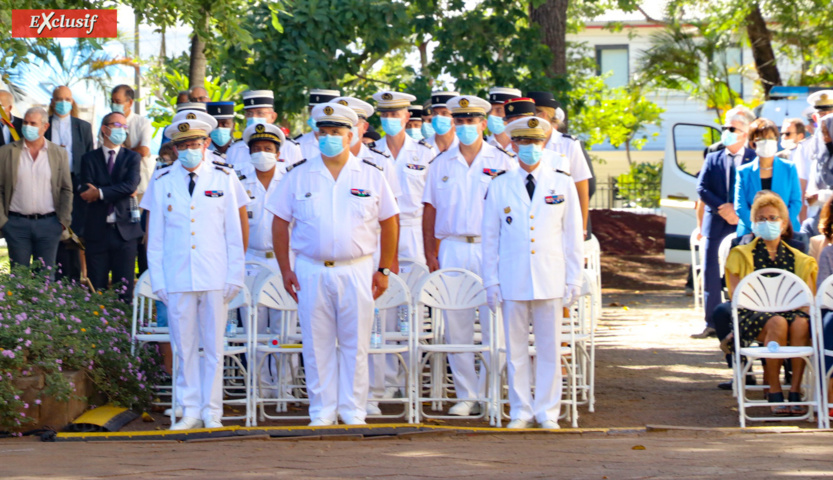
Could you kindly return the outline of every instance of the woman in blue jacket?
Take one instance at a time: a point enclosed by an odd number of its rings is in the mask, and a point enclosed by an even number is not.
[[[734,206],[739,220],[737,227],[737,237],[752,233],[752,224],[750,220],[750,210],[756,194],[762,190],[769,190],[779,195],[787,206],[789,213],[789,220],[794,232],[800,231],[799,215],[802,205],[801,188],[796,168],[792,162],[775,156],[778,150],[779,129],[773,122],[767,119],[759,119],[749,126],[749,145],[756,151],[757,159],[737,169],[736,177]]]

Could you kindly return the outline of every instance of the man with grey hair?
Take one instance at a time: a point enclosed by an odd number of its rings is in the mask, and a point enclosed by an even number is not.
[[[11,92],[4,90],[0,90],[0,147],[10,143],[19,139],[22,126],[22,118],[12,116],[12,109],[14,102],[14,98]]]
[[[43,261],[46,266],[54,265],[58,244],[63,230],[70,226],[73,194],[70,170],[66,149],[45,139],[45,133],[48,127],[47,112],[40,107],[28,109],[22,123],[21,133],[23,138],[0,148],[0,229],[7,242],[11,265],[30,265],[32,258]]]
[[[199,103],[206,103],[211,101],[207,91],[204,87],[198,86],[194,86],[189,89],[188,94],[190,102]]]

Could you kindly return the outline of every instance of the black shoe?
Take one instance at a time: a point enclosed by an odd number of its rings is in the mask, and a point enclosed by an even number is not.
[[[703,339],[711,337],[717,337],[716,331],[714,328],[710,327],[707,326],[701,333],[691,335],[691,338],[698,339]]]
[[[729,380],[718,384],[718,388],[724,390],[732,390],[733,386],[733,380]],[[757,384],[755,377],[752,375],[746,375],[746,386],[753,386]]]

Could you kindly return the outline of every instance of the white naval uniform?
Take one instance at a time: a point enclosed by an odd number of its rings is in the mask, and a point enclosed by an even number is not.
[[[196,169],[195,186],[192,197],[188,194],[189,174],[177,161],[170,167],[156,173],[142,201],[141,207],[150,212],[148,249],[148,261],[153,291],[166,290],[168,297],[168,321],[179,364],[176,381],[185,416],[196,418],[222,417],[223,334],[228,312],[222,295],[226,284],[244,286],[244,253],[239,208],[249,203],[244,190],[231,170],[203,161]],[[204,356],[199,355],[199,345],[204,347]]]
[[[487,137],[486,142],[493,146],[497,147],[504,148],[507,150],[511,149],[511,142],[505,147],[499,142],[494,134],[492,134]]]
[[[286,175],[266,207],[273,214],[290,223],[294,222],[290,244],[296,257],[295,271],[300,287],[298,294],[298,314],[302,329],[303,351],[307,388],[310,400],[309,415],[314,420],[335,421],[337,413],[342,419],[365,421],[368,390],[368,366],[367,361],[373,313],[372,278],[375,268],[372,257],[377,247],[378,223],[398,214],[398,206],[381,170],[351,155],[335,181],[319,155],[296,166]]]
[[[563,134],[553,129],[551,137],[545,144],[544,148],[555,152],[569,161],[569,170],[561,169],[563,171],[569,172],[574,182],[578,182],[592,178],[592,175],[588,166],[582,150],[580,142],[571,135]]]
[[[437,210],[434,229],[436,238],[441,240],[438,258],[441,268],[463,268],[480,276],[482,255],[481,248],[482,216],[485,196],[492,179],[503,173],[518,168],[516,159],[505,152],[484,142],[470,167],[457,147],[437,156],[431,163],[422,202],[431,205]],[[457,398],[468,399],[484,395],[486,376],[481,374],[480,381],[475,371],[474,354],[450,354],[449,362],[451,366]],[[446,312],[446,342],[456,344],[469,344],[473,342],[475,315],[473,311]],[[484,344],[490,341],[492,334],[484,324],[482,331]],[[482,308],[480,318],[488,318],[488,308]]]
[[[252,171],[240,181],[250,201],[247,207],[247,211],[249,226],[249,241],[246,253],[246,261],[254,261],[266,264],[275,271],[280,271],[273,251],[272,232],[272,223],[274,215],[265,209],[265,206],[276,192],[279,184],[286,172],[286,166],[284,162],[277,162],[272,180],[266,189],[258,179],[255,170],[252,166]],[[263,307],[258,307],[256,333],[261,334],[280,335],[280,312]],[[274,360],[272,356],[269,361],[264,362],[259,373],[261,382],[266,385],[276,385],[278,378]],[[255,365],[260,364],[263,353],[258,353],[255,360]],[[251,274],[257,274],[254,270]]]
[[[248,145],[243,141],[237,141],[226,151],[226,162],[234,167],[234,169],[239,171],[245,163],[251,165],[251,159]],[[279,156],[279,160],[283,162],[287,165],[292,165],[307,157],[301,156],[301,151],[297,143],[291,140],[287,140],[280,148]]]
[[[440,152],[439,147],[436,141],[437,134],[423,140],[433,149],[435,156],[439,154],[445,152]],[[459,138],[455,135],[450,146],[448,147],[446,151],[452,150],[453,149],[459,147],[460,143]]]
[[[566,284],[581,286],[583,234],[581,211],[575,186],[571,178],[541,161],[532,174],[535,179],[535,190],[531,200],[526,189],[528,172],[519,168],[496,179],[490,184],[483,216],[483,286],[500,286],[508,362],[510,413],[512,420],[558,421],[562,388],[560,358],[560,336],[563,313],[562,302]],[[535,398],[533,403],[531,391],[531,362],[529,354],[529,326],[532,322],[537,353],[535,377]]]
[[[318,140],[315,136],[314,132],[310,131],[302,135],[295,140],[300,150],[301,158],[305,158],[307,159],[312,158],[316,155],[320,154]],[[291,165],[295,163],[290,163]]]

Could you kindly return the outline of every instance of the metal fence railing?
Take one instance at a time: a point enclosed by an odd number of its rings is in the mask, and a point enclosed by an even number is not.
[[[608,177],[606,181],[597,180],[595,193],[590,202],[590,208],[601,209],[658,209],[661,189],[661,182],[621,182],[615,177]]]

